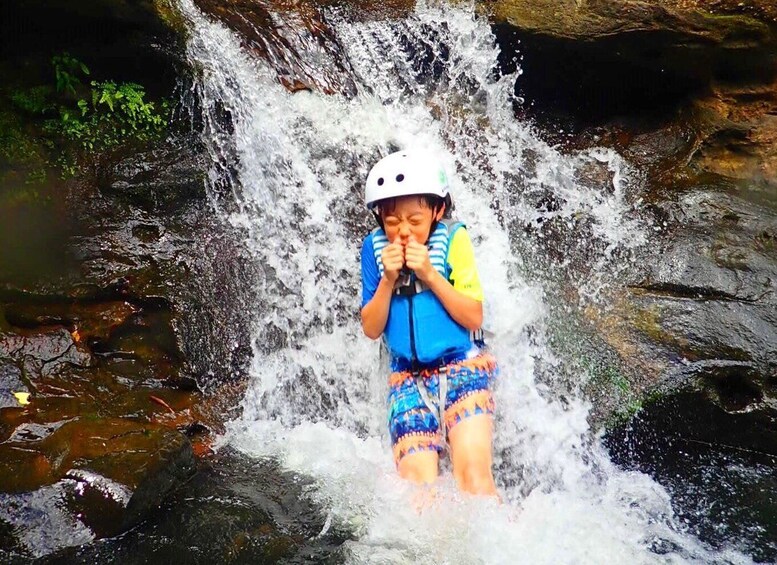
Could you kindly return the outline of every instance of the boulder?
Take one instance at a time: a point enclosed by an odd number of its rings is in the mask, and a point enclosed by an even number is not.
[[[632,281],[597,322],[607,340],[634,369],[636,390],[676,388],[697,381],[719,390],[732,389],[749,391],[746,396],[761,400],[777,374],[777,245],[777,213],[737,195],[701,187],[662,204],[666,225],[655,237],[654,252],[641,258],[641,277]]]
[[[569,118],[584,126],[625,118],[636,121],[670,118],[690,99],[706,96],[712,88],[723,92],[725,97],[745,89],[770,87],[777,75],[777,10],[769,0],[703,2],[679,0],[641,1],[525,0],[497,0],[478,4],[493,20],[502,52],[501,63],[509,72],[520,66],[523,72],[516,84],[516,90],[529,103],[520,111],[533,115]]]

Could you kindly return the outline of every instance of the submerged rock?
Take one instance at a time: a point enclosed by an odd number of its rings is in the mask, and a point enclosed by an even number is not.
[[[135,422],[125,419],[78,419],[47,426],[21,425],[8,440],[0,444],[0,501],[0,522],[5,522],[19,531],[18,540],[26,553],[38,557],[60,548],[114,535],[136,524],[170,492],[179,486],[195,472],[195,464],[191,444],[183,434],[164,426]],[[51,522],[56,522],[53,532],[45,533]],[[30,473],[30,465],[38,473]]]

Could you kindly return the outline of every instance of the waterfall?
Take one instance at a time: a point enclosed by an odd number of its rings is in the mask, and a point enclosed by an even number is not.
[[[325,13],[357,87],[354,96],[286,91],[266,62],[245,49],[234,31],[203,16],[189,0],[180,0],[181,10],[191,24],[186,54],[199,77],[194,88],[204,117],[203,136],[214,161],[210,191],[216,212],[242,232],[257,266],[253,310],[251,380],[239,417],[220,441],[256,458],[269,458],[314,481],[309,493],[327,515],[327,525],[349,533],[342,555],[354,563],[567,563],[750,562],[734,549],[714,552],[686,532],[674,515],[668,493],[646,475],[616,469],[587,420],[590,407],[576,390],[583,375],[570,374],[547,338],[563,285],[574,290],[573,305],[597,303],[628,262],[629,253],[648,241],[652,226],[640,216],[639,179],[617,152],[603,148],[566,155],[543,141],[531,125],[515,119],[513,85],[520,77],[497,72],[498,49],[488,22],[476,16],[471,6],[420,5],[402,20],[354,21],[336,7]],[[416,489],[396,477],[385,424],[386,371],[379,357],[379,346],[362,335],[358,313],[360,302],[359,251],[373,221],[363,206],[363,181],[376,159],[398,148],[419,148],[439,156],[450,173],[457,218],[467,222],[474,244],[485,295],[486,329],[502,370],[496,386],[495,475],[503,503],[458,495],[448,469],[444,469],[432,501],[418,511]]]

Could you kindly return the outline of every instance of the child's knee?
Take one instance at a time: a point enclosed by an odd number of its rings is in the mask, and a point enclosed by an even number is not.
[[[496,490],[489,460],[470,460],[454,469],[454,475],[457,483],[460,489],[471,494],[478,494],[482,495],[495,494]]]
[[[417,484],[430,484],[436,481],[438,474],[438,456],[436,451],[424,451],[403,457],[398,464],[398,471],[401,477]]]

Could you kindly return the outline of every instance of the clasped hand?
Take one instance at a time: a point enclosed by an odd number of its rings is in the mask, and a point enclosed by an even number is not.
[[[431,263],[428,248],[419,242],[411,235],[407,243],[403,245],[398,237],[381,251],[381,258],[384,269],[384,275],[392,284],[397,280],[403,267],[406,266],[416,274],[417,278],[424,282],[428,282],[435,270]]]

